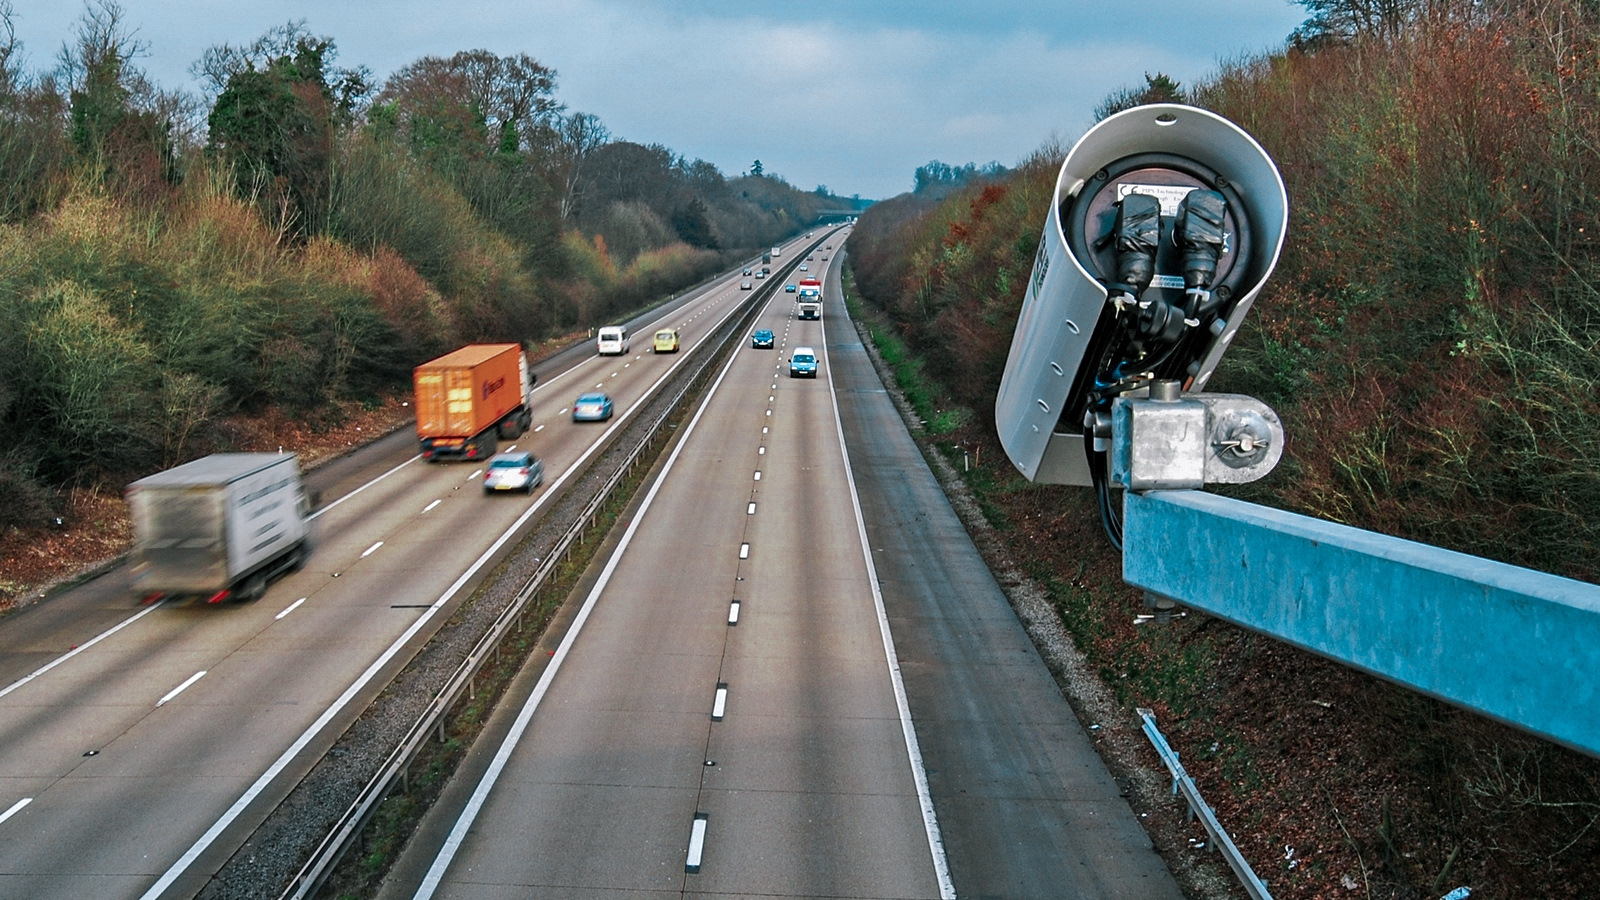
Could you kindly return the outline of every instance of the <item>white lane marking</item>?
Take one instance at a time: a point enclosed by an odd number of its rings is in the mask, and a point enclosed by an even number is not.
[[[631,365],[631,363],[625,363],[624,366],[624,368],[630,367]]]
[[[568,412],[568,408],[563,408],[559,411],[558,415],[563,415],[567,413]]]
[[[617,377],[619,373],[617,372],[613,372],[610,376],[611,378],[615,378]]]
[[[769,426],[763,426],[762,433],[763,435],[768,434],[769,430]]]
[[[750,502],[747,507],[747,515],[754,515],[756,511],[756,502]]]
[[[281,620],[303,604],[307,598],[303,597],[295,601],[279,613],[274,616],[275,620]]]
[[[737,625],[740,612],[740,601],[734,599],[730,605],[728,620],[728,625]]]
[[[840,450],[842,456],[860,544],[877,615],[887,664],[891,678],[910,766],[920,802],[925,830],[942,900],[955,900],[956,896],[917,738],[882,594],[880,589],[843,430],[827,347],[826,326],[824,321],[822,347],[824,364],[830,373],[828,384]]]
[[[88,641],[72,649],[67,653],[55,659],[6,687],[0,691],[0,698],[5,696],[119,631],[160,607],[163,603],[156,603],[126,619]]]
[[[762,477],[762,472],[758,470],[754,472],[754,481],[760,481]]]
[[[774,402],[775,400],[775,395],[770,395],[769,398],[769,403]]]
[[[543,430],[546,426],[542,424],[533,429],[534,433],[537,433]],[[566,412],[563,409],[562,412]]]
[[[772,411],[770,408],[766,410],[765,415],[769,417],[772,415]]]
[[[3,813],[0,813],[0,823],[3,823],[32,802],[33,798],[23,798],[15,803]]]
[[[536,711],[622,558],[665,480],[737,358],[743,347],[736,348],[706,395],[645,497],[597,580],[499,748],[415,894],[413,900],[429,900],[434,894]],[[159,892],[146,894],[142,900],[155,900]],[[545,496],[551,496],[559,482]],[[598,441],[591,448],[600,446]]]
[[[766,450],[765,446],[758,447],[758,455],[764,455]]]
[[[361,558],[364,558],[370,555],[384,545],[384,541],[378,541],[371,546],[361,554]]]
[[[156,704],[158,708],[173,699],[190,686],[207,674],[207,670],[201,670],[188,678],[181,684],[170,691],[159,700]]]
[[[425,514],[435,508],[442,503],[442,499],[435,499],[423,509],[421,513]]]
[[[750,550],[750,547],[749,543],[741,543],[739,554],[739,560],[748,559]]]
[[[728,688],[726,683],[719,683],[716,688],[711,716],[713,721],[721,721],[724,719],[728,694]]]
[[[703,813],[696,813],[693,821],[686,859],[685,872],[694,875],[700,871],[708,823],[708,816]]]
[[[597,383],[594,387],[599,388],[603,387],[603,382],[599,383]]]
[[[314,519],[334,508],[409,464],[421,458],[420,454],[413,456],[347,494],[311,514],[308,518]]]
[[[506,448],[505,452],[511,452],[516,450],[518,446],[517,444],[513,444]]]
[[[483,473],[483,469],[477,469],[466,478],[465,480],[469,482],[477,478]]]

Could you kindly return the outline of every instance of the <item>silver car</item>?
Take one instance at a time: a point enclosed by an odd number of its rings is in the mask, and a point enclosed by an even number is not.
[[[486,494],[518,490],[530,495],[542,482],[544,464],[529,451],[499,453],[491,458],[485,470],[483,489]]]

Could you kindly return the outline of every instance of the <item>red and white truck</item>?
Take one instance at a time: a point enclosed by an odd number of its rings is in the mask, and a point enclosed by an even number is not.
[[[813,278],[802,279],[798,284],[797,300],[798,306],[798,319],[821,319],[821,284],[820,280]]]
[[[531,391],[534,379],[528,369],[526,357],[519,343],[469,345],[419,366],[414,371],[417,431],[423,457],[430,461],[449,458],[484,459],[494,455],[500,439],[514,439],[531,428]]]

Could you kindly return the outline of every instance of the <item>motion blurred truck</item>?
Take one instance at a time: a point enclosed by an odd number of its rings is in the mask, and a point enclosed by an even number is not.
[[[135,481],[125,490],[135,534],[132,562],[132,589],[138,597],[201,597],[214,604],[228,599],[251,600],[261,597],[272,577],[301,568],[310,552],[310,503],[303,486],[296,455],[276,453],[229,453],[211,455]]]
[[[495,454],[500,439],[515,439],[531,427],[531,389],[534,380],[529,371],[526,358],[519,343],[469,345],[417,367],[414,371],[416,426],[423,457],[430,461],[445,459],[487,459]]]

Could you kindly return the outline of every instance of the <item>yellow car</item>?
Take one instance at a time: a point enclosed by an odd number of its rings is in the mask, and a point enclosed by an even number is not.
[[[655,333],[653,343],[653,350],[657,353],[676,353],[679,349],[679,334],[677,329],[664,329]]]

